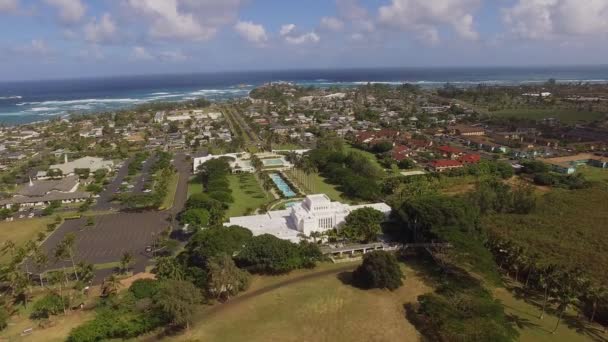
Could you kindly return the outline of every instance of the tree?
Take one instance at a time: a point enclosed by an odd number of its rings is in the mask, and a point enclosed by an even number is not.
[[[48,257],[41,249],[37,249],[34,254],[33,260],[36,266],[36,268],[40,274],[39,276],[40,280],[40,286],[42,287],[44,286],[43,279],[43,273],[41,272],[48,263]]]
[[[155,302],[170,319],[173,324],[179,326],[185,326],[188,331],[196,305],[202,302],[202,296],[199,290],[191,283],[186,281],[172,280],[166,280],[161,283],[154,299]]]
[[[357,209],[353,211],[346,217],[344,225],[340,231],[339,231],[341,235],[349,239],[365,243],[371,242],[377,240],[377,235],[381,233],[381,223],[385,217],[383,213],[373,208],[365,207],[366,208]]]
[[[156,261],[155,272],[158,279],[165,280],[184,280],[184,272],[182,267],[177,262],[174,257],[159,257]]]
[[[104,280],[101,287],[102,291],[102,296],[106,297],[109,296],[114,295],[118,293],[118,290],[122,285],[119,278],[114,274],[113,274],[108,277],[109,278],[104,279]]]
[[[191,266],[204,267],[210,258],[224,254],[232,256],[240,252],[243,248],[252,239],[252,233],[248,229],[238,226],[231,226],[229,227],[219,227],[211,228],[198,232],[192,236],[185,248],[184,252],[180,257],[187,259],[187,263]]]
[[[353,273],[353,280],[354,284],[362,288],[370,289],[373,288],[383,288],[391,290],[394,290],[398,288],[403,284],[402,280],[404,277],[396,257],[391,253],[383,251],[374,251],[364,255],[363,262]]]
[[[55,258],[58,260],[69,258],[71,261],[73,267],[73,271],[77,281],[79,280],[79,276],[76,267],[73,255],[73,251],[75,244],[76,237],[74,233],[67,233],[64,238],[55,248]]]
[[[298,245],[286,240],[280,239],[272,235],[264,234],[252,238],[239,253],[235,256],[237,264],[253,272],[273,274],[285,273],[298,268],[314,266],[314,262],[320,258],[320,252],[316,244],[308,244]]]
[[[208,276],[207,292],[213,297],[217,299],[225,300],[241,291],[245,290],[247,288],[249,281],[249,273],[238,268],[235,264],[231,256],[222,253],[221,255],[213,257],[207,262]]]
[[[86,261],[82,261],[77,264],[78,273],[82,282],[86,284],[90,283],[93,279],[94,277],[94,273],[95,269],[93,264],[85,262]]]
[[[120,263],[121,272],[126,273],[133,262],[134,260],[133,254],[128,251],[126,251],[122,254],[121,258]]]

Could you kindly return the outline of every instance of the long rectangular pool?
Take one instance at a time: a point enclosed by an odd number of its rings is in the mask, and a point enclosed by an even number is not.
[[[281,176],[280,174],[276,173],[275,173],[268,174],[272,180],[277,186],[284,196],[288,198],[293,197],[297,195],[285,181]]]

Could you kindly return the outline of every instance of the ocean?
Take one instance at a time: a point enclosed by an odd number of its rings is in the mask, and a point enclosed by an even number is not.
[[[584,66],[578,67],[536,67],[516,68],[512,67],[492,68],[407,68],[271,71],[204,73],[169,75],[132,76],[60,80],[0,82],[0,123],[8,125],[22,124],[39,121],[72,113],[94,113],[128,108],[140,104],[156,101],[181,101],[203,97],[215,101],[247,96],[250,90],[259,85],[272,81],[287,81],[306,86],[325,87],[335,86],[350,87],[371,82],[394,84],[411,83],[426,87],[439,87],[448,82],[458,86],[471,86],[479,83],[513,85],[527,83],[542,83],[552,78],[560,82],[577,82],[608,83],[608,66]]]

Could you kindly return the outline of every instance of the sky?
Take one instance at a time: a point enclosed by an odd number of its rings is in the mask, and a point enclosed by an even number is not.
[[[608,47],[608,0],[155,0],[0,0],[0,81],[144,74],[255,70],[385,67],[486,66],[581,65],[606,64]]]

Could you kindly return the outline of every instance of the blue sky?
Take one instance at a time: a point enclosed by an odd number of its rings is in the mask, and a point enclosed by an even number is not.
[[[608,26],[608,0],[281,0],[0,0],[0,80],[59,78],[131,74],[168,73],[233,70],[372,67],[545,65],[606,64]]]

